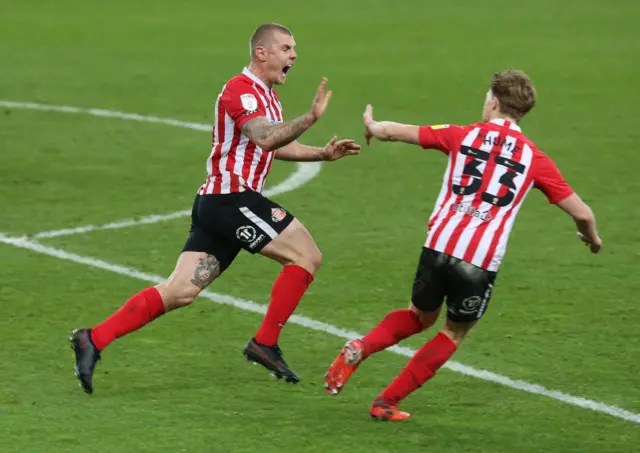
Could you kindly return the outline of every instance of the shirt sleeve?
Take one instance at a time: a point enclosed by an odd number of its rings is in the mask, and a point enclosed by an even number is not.
[[[266,110],[263,103],[251,85],[247,84],[237,84],[231,87],[227,87],[222,94],[220,99],[220,103],[224,109],[234,121],[237,128],[241,129],[246,122],[251,119],[262,116],[266,116]]]
[[[457,142],[463,131],[463,127],[447,124],[442,125],[426,126],[419,127],[419,144],[425,149],[436,149],[448,154],[456,150]]]
[[[565,180],[554,162],[547,156],[542,154],[536,159],[534,171],[534,186],[545,194],[551,204],[555,204],[573,194],[573,190]]]

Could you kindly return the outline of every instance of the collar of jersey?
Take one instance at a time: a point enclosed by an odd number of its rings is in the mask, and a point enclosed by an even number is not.
[[[244,67],[242,74],[248,77],[261,87],[263,88],[266,93],[271,93],[271,89],[268,88],[255,74],[250,71],[248,67]]]
[[[507,123],[509,128],[518,132],[521,132],[521,128],[516,124],[505,120],[500,118],[498,118],[490,121],[490,123],[497,124],[495,125],[503,126]]]

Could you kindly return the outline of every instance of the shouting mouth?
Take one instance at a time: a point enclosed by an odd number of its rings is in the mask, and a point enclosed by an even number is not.
[[[286,77],[287,74],[292,67],[292,65],[287,65],[282,69],[281,74]]]

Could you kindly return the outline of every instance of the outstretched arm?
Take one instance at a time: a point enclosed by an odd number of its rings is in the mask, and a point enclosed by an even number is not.
[[[374,121],[372,114],[373,109],[371,105],[367,105],[363,117],[365,128],[365,136],[367,145],[370,145],[372,137],[382,141],[399,141],[412,144],[419,144],[419,126],[409,125],[388,121]]]
[[[266,117],[257,117],[246,122],[242,127],[242,131],[250,140],[261,148],[268,151],[274,151],[282,147],[291,143],[304,133],[316,121],[310,112],[299,117],[292,121],[278,124],[270,124]]]
[[[351,139],[337,140],[337,137],[333,137],[327,145],[323,148],[304,145],[295,141],[277,150],[275,157],[280,160],[289,161],[307,162],[316,161],[334,161],[346,156],[358,155],[361,146]]]
[[[242,127],[242,132],[253,142],[262,148],[269,151],[274,151],[294,141],[318,120],[322,116],[326,109],[332,94],[332,90],[326,91],[327,79],[323,78],[313,101],[310,111],[292,121],[276,124],[272,124],[264,117],[256,117],[246,122]]]

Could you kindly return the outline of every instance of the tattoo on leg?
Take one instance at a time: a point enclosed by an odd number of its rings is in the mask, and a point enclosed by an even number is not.
[[[204,289],[216,279],[221,273],[220,264],[216,257],[212,255],[207,255],[207,257],[200,259],[198,264],[194,271],[194,275],[190,282],[201,289]]]

